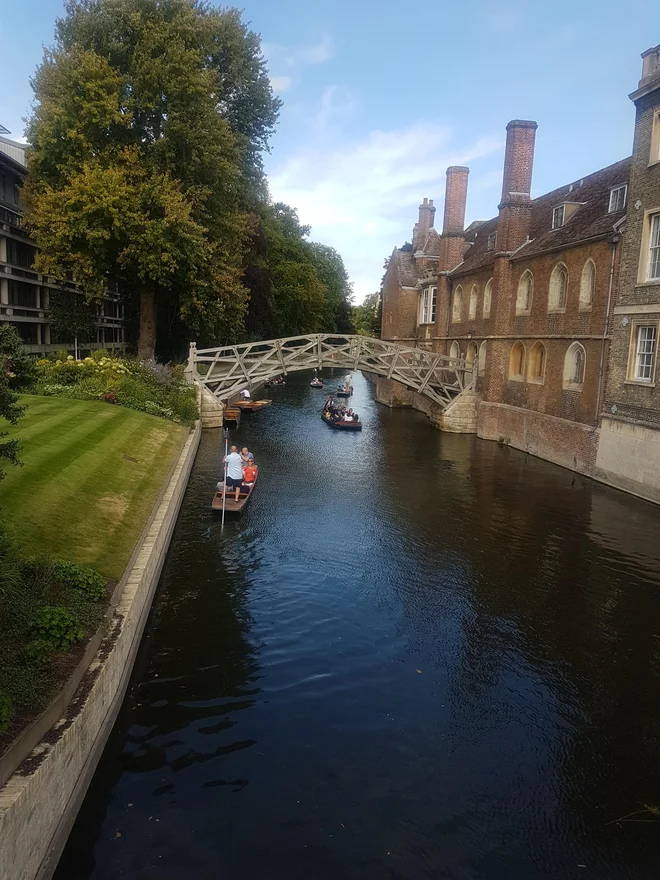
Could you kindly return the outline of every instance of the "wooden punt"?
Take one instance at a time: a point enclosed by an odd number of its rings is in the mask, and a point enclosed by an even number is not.
[[[255,488],[258,476],[258,467],[254,483],[248,486],[242,486],[238,501],[235,500],[235,490],[228,489],[225,501],[225,513],[241,513],[250,499]],[[212,502],[212,510],[216,512],[221,512],[223,505],[223,492],[219,490],[214,495]]]
[[[337,421],[334,421],[323,412],[322,417],[323,421],[331,427],[337,429],[341,430],[362,431],[362,423],[359,421],[351,421],[349,422],[341,419]]]
[[[233,422],[238,430],[240,422],[241,413],[240,409],[233,407],[226,407],[223,412],[223,423]]]
[[[263,399],[265,400],[251,401],[237,401],[234,405],[243,412],[248,412],[257,411],[269,406],[273,401],[269,399]]]
[[[323,388],[324,386],[323,380],[317,380],[315,379],[310,382],[310,387],[317,388]]]
[[[347,398],[351,396],[353,392],[353,391],[352,387],[350,391],[345,390],[344,388],[340,388],[335,392],[335,396],[340,397],[345,397]]]

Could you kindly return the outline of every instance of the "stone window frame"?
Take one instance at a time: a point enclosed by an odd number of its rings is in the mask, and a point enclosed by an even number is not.
[[[471,367],[474,371],[474,366],[477,362],[478,356],[478,346],[475,340],[471,340],[468,344],[466,350],[466,354],[465,358],[467,367]],[[470,353],[474,354],[470,361]]]
[[[523,315],[530,315],[533,298],[534,284],[534,277],[531,270],[528,268],[523,271],[520,277],[517,290],[515,308],[515,312],[516,316]],[[522,303],[522,297],[524,289],[523,282],[526,282],[526,288],[527,300],[525,308]]]
[[[627,200],[627,184],[623,183],[611,188],[610,193],[608,212],[609,213],[617,212],[625,209]],[[623,197],[619,205],[620,200],[619,195],[623,190]]]
[[[453,293],[451,323],[459,323],[462,318],[462,309],[463,289],[462,285],[459,284],[455,289]]]
[[[487,345],[485,339],[480,345],[478,351],[478,376],[485,376],[486,361],[487,355]]]
[[[482,309],[482,318],[490,318],[492,303],[492,294],[494,283],[494,279],[491,277],[487,282],[484,289],[484,295]]]
[[[461,359],[460,344],[455,340],[450,344],[449,357],[454,361],[460,361]]]
[[[625,384],[630,384],[648,388],[654,388],[656,384],[660,336],[660,319],[649,319],[641,316],[632,320],[630,325],[629,348],[628,363]],[[650,379],[638,378],[636,374],[639,336],[639,330],[643,327],[653,327],[655,331],[655,345],[653,355],[652,375]]]
[[[512,345],[510,353],[508,372],[508,381],[524,382],[526,369],[527,357],[526,347],[522,341],[518,340]],[[515,369],[520,366],[520,370]]]
[[[585,348],[580,342],[574,341],[567,348],[564,360],[563,379],[563,388],[570,391],[581,392],[583,388],[586,371],[586,365],[587,361]],[[578,355],[581,359],[578,367]]]
[[[427,285],[421,291],[418,312],[418,325],[431,325],[435,323],[437,308],[437,286],[433,285]]]
[[[579,311],[591,311],[595,297],[596,285],[596,267],[595,262],[592,258],[588,258],[585,262],[581,273],[579,297]],[[586,275],[589,266],[590,268],[589,279]],[[590,290],[587,289],[587,283],[590,279]],[[590,293],[588,299],[586,293]]]
[[[651,258],[650,250],[651,234],[655,217],[660,217],[660,205],[648,209],[644,212],[641,241],[640,246],[638,267],[637,282],[638,286],[647,285],[660,286],[660,276],[656,278],[649,277],[649,273]]]
[[[527,381],[534,384],[544,384],[547,360],[547,353],[545,345],[540,341],[536,341],[531,347],[528,368],[528,377]],[[539,360],[540,362],[540,370],[539,367]]]
[[[652,123],[651,138],[649,160],[649,167],[660,163],[660,108],[654,112]]]
[[[550,278],[548,296],[548,313],[565,313],[568,300],[569,280],[570,278],[567,266],[563,261],[559,261],[554,265]],[[566,279],[564,294],[564,301],[563,305],[555,305],[559,300],[559,295],[558,280],[562,271],[565,273]]]
[[[477,316],[478,304],[478,285],[474,282],[471,287],[469,300],[468,311],[468,320],[475,320]]]

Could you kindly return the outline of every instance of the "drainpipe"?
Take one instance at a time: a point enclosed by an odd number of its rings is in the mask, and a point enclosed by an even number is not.
[[[594,416],[594,427],[598,426],[602,388],[604,376],[605,347],[606,345],[608,328],[610,320],[610,312],[613,288],[615,258],[617,246],[620,241],[620,235],[615,234],[610,242],[611,252],[611,258],[608,293],[605,320],[601,345],[596,405]]]

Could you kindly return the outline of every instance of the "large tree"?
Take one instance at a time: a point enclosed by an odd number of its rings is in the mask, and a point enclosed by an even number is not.
[[[117,286],[125,298],[139,298],[138,353],[143,357],[153,357],[159,308],[177,316],[194,333],[218,340],[240,332],[247,303],[247,292],[242,282],[244,246],[254,229],[254,213],[266,198],[260,157],[276,121],[280,104],[272,93],[258,37],[245,26],[236,10],[216,10],[200,0],[67,0],[65,17],[57,22],[55,45],[46,55],[33,80],[36,102],[27,133],[32,146],[25,192],[29,224],[41,250],[36,267],[51,275],[75,278],[89,297],[102,297],[109,287]]]
[[[4,420],[14,426],[25,410],[18,402],[18,390],[28,386],[34,377],[34,360],[22,348],[21,341],[15,328],[3,322],[0,326],[0,420]],[[18,439],[6,440],[7,431],[0,431],[0,458],[12,464],[19,464],[19,443]],[[0,468],[0,481],[6,473]]]

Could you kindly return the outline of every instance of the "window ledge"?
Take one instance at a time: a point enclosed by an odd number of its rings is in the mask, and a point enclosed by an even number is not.
[[[564,307],[560,308],[548,309],[548,314],[565,314],[566,311],[566,307]]]
[[[418,322],[418,326],[433,326],[435,323],[435,321],[429,321],[425,322]]]
[[[563,390],[575,392],[581,392],[583,388],[583,384],[578,384],[567,382],[565,381],[563,385]]]
[[[659,164],[660,164],[660,158],[658,158],[658,159],[650,161],[649,162],[647,167],[651,168]]]
[[[630,385],[638,387],[647,388],[655,388],[656,386],[655,381],[649,381],[637,379],[624,379],[624,385]]]
[[[524,376],[520,375],[513,375],[515,376],[510,376],[508,377],[508,381],[521,382],[521,383],[525,381]]]
[[[529,316],[531,313],[531,309],[525,310],[517,310],[516,308],[515,317],[525,316]]]
[[[528,380],[529,383],[534,384],[540,385],[544,385],[544,377],[541,378],[537,377],[530,377]]]
[[[587,304],[589,305],[579,305],[579,312],[591,312],[592,310],[592,304]]]
[[[660,287],[660,277],[655,279],[649,279],[645,281],[640,281],[635,284],[636,288]]]

